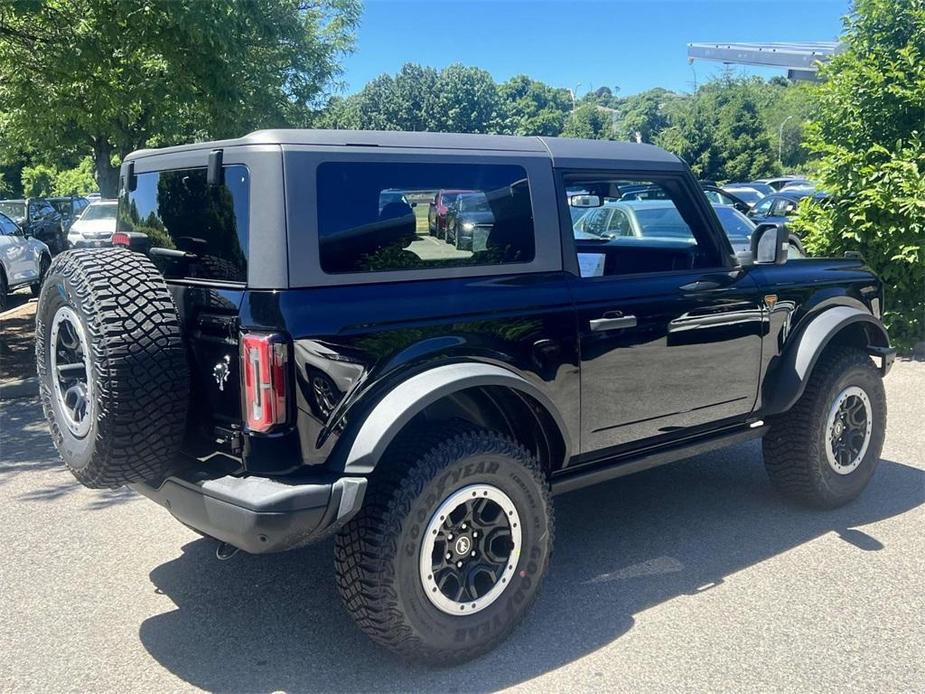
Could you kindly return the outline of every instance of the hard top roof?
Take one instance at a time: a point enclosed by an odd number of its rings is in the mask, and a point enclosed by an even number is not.
[[[128,155],[127,160],[167,153],[256,145],[360,146],[440,150],[474,150],[504,152],[528,152],[547,153],[555,163],[574,165],[580,160],[597,161],[617,161],[634,163],[680,165],[681,161],[675,156],[653,145],[614,141],[530,136],[484,135],[451,133],[383,131],[320,130],[303,129],[275,129],[255,131],[241,138],[183,145],[161,149],[140,150]]]

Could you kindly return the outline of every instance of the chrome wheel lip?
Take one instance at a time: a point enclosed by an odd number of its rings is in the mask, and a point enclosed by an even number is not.
[[[450,495],[434,512],[425,530],[419,557],[419,570],[421,585],[429,601],[442,612],[455,616],[466,616],[482,611],[498,599],[510,583],[518,564],[522,546],[522,524],[516,508],[508,495],[493,485],[485,484],[475,484],[464,487]],[[458,602],[445,595],[436,584],[433,569],[433,554],[436,544],[438,531],[450,514],[465,502],[475,498],[485,498],[499,505],[507,518],[513,547],[507,560],[507,567],[491,589],[483,596],[472,601]]]
[[[50,367],[54,391],[60,413],[68,430],[77,438],[85,438],[91,427],[94,413],[92,393],[92,374],[90,364],[88,343],[83,326],[76,313],[69,307],[63,306],[57,310],[53,319],[50,334]],[[85,406],[82,416],[76,416],[67,402],[71,389],[64,390],[59,367],[80,363],[76,360],[67,364],[59,363],[59,352],[62,329],[65,323],[69,324],[77,340],[82,356],[84,378],[81,383],[85,394]]]
[[[834,399],[826,420],[824,445],[827,462],[833,471],[840,475],[848,475],[855,471],[863,461],[870,444],[873,422],[873,409],[866,391],[857,386],[849,386],[842,390]],[[836,431],[841,432],[841,422],[839,416],[845,403],[852,398],[857,398],[863,406],[865,415],[864,436],[860,449],[847,465],[839,463],[834,448],[833,439],[838,438]]]

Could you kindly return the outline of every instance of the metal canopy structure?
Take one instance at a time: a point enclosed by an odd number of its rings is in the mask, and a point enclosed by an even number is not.
[[[819,62],[826,60],[840,50],[840,44],[836,42],[775,43],[688,43],[688,58],[690,62],[697,60],[710,60],[727,64],[750,65],[765,67],[774,67],[786,69],[790,79],[815,80]]]

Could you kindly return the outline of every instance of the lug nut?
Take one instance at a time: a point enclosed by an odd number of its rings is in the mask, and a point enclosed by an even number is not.
[[[461,526],[462,531],[467,529],[467,525],[468,524],[464,523]]]
[[[471,552],[471,556],[474,557],[476,556],[476,551],[474,550]]]
[[[452,554],[449,552],[447,552],[446,555],[446,559],[448,560],[452,558]]]
[[[448,535],[448,540],[452,540],[454,536],[452,535],[454,534],[450,533]]]
[[[463,562],[462,561],[458,561],[457,564],[457,568],[462,568],[463,564]]]
[[[473,531],[472,536],[473,538],[477,538],[479,534],[478,531]]]

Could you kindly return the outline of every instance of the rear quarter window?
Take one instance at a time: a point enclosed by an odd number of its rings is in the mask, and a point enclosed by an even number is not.
[[[535,254],[534,226],[529,185],[525,169],[517,165],[360,162],[324,162],[317,169],[317,204],[320,264],[325,273],[382,272],[467,266],[486,266],[531,262]],[[447,231],[432,235],[428,220],[429,202],[439,198],[445,190],[461,191],[481,204],[456,208],[448,219]]]
[[[150,244],[149,257],[168,279],[196,279],[223,282],[244,283],[247,279],[249,197],[250,183],[248,169],[242,165],[224,166],[224,184],[219,186],[208,186],[206,167],[155,172],[138,173],[135,190],[124,192],[119,202],[118,231],[144,235]]]

